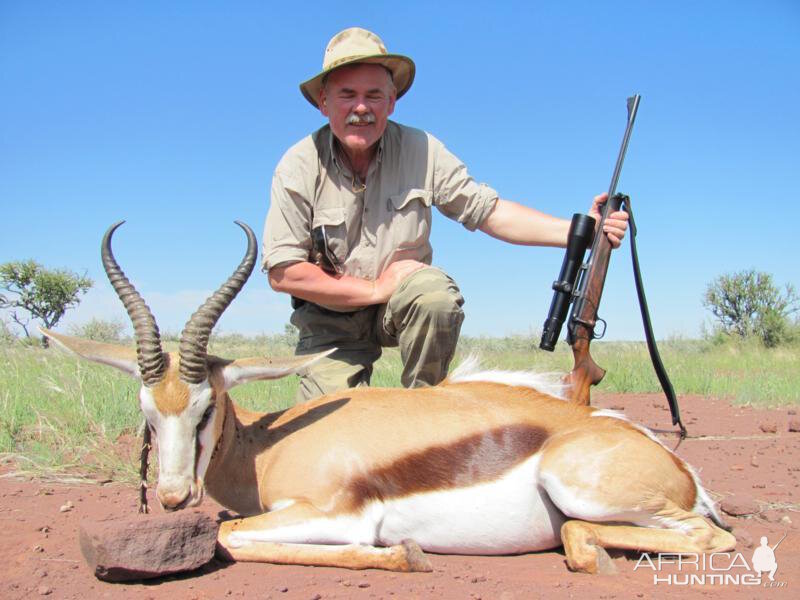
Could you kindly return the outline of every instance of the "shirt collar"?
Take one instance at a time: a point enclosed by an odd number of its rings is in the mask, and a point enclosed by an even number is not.
[[[336,145],[336,138],[332,130],[329,127],[329,136],[328,143],[330,155],[333,162],[340,172],[348,172],[345,166],[341,163]],[[382,161],[385,143],[389,126],[387,121],[387,126],[378,143],[378,148],[375,159],[375,164],[380,164]]]

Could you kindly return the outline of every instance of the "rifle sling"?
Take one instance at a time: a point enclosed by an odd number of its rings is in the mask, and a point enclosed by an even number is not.
[[[635,240],[637,232],[629,197],[625,197],[625,205],[624,210],[629,214],[630,230],[631,254],[635,282],[648,349],[655,372],[668,401],[672,418],[672,424],[680,426],[680,438],[685,439],[687,432],[685,427],[681,420],[678,402],[672,385],[669,379],[657,348],[650,318],[642,280]]]

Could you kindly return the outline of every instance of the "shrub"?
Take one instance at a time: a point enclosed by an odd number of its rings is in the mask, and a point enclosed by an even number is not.
[[[792,336],[793,327],[788,317],[800,309],[800,300],[789,283],[782,292],[773,282],[772,275],[750,269],[732,274],[725,274],[714,280],[708,287],[702,303],[714,314],[718,321],[718,333],[742,338],[757,337],[766,347],[774,347],[789,340]]]
[[[125,324],[117,320],[108,320],[93,318],[91,320],[81,325],[72,325],[69,329],[71,335],[91,340],[109,343],[117,343],[122,341]]]

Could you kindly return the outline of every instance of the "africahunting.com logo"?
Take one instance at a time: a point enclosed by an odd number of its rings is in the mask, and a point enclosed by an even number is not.
[[[770,547],[767,536],[761,537],[759,546],[754,550],[750,561],[740,552],[727,552],[707,554],[680,554],[660,553],[656,555],[645,553],[641,555],[634,567],[634,571],[641,569],[649,569],[653,571],[653,585],[689,586],[700,585],[730,585],[761,586],[769,588],[785,588],[787,583],[775,580],[778,567],[775,551],[786,536],[785,534],[778,542]]]

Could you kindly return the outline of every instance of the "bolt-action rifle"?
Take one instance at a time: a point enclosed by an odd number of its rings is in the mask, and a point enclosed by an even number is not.
[[[611,251],[611,245],[606,235],[601,234],[608,214],[623,209],[629,214],[631,248],[635,279],[648,348],[657,375],[669,402],[673,425],[679,425],[682,438],[687,434],[681,421],[676,397],[660,358],[653,334],[642,283],[635,243],[636,230],[629,198],[615,192],[640,101],[638,94],[627,99],[628,121],[608,193],[608,199],[601,209],[601,221],[595,232],[596,219],[584,214],[575,213],[570,227],[566,252],[558,279],[553,284],[554,295],[543,330],[540,346],[543,350],[553,351],[569,309],[567,341],[573,349],[574,368],[564,379],[570,386],[570,398],[572,402],[585,405],[590,404],[590,386],[599,384],[606,372],[595,363],[590,354],[590,341],[604,337],[606,322],[597,315],[607,273]],[[590,243],[591,247],[589,260],[582,262]],[[597,332],[598,324],[603,327]]]

